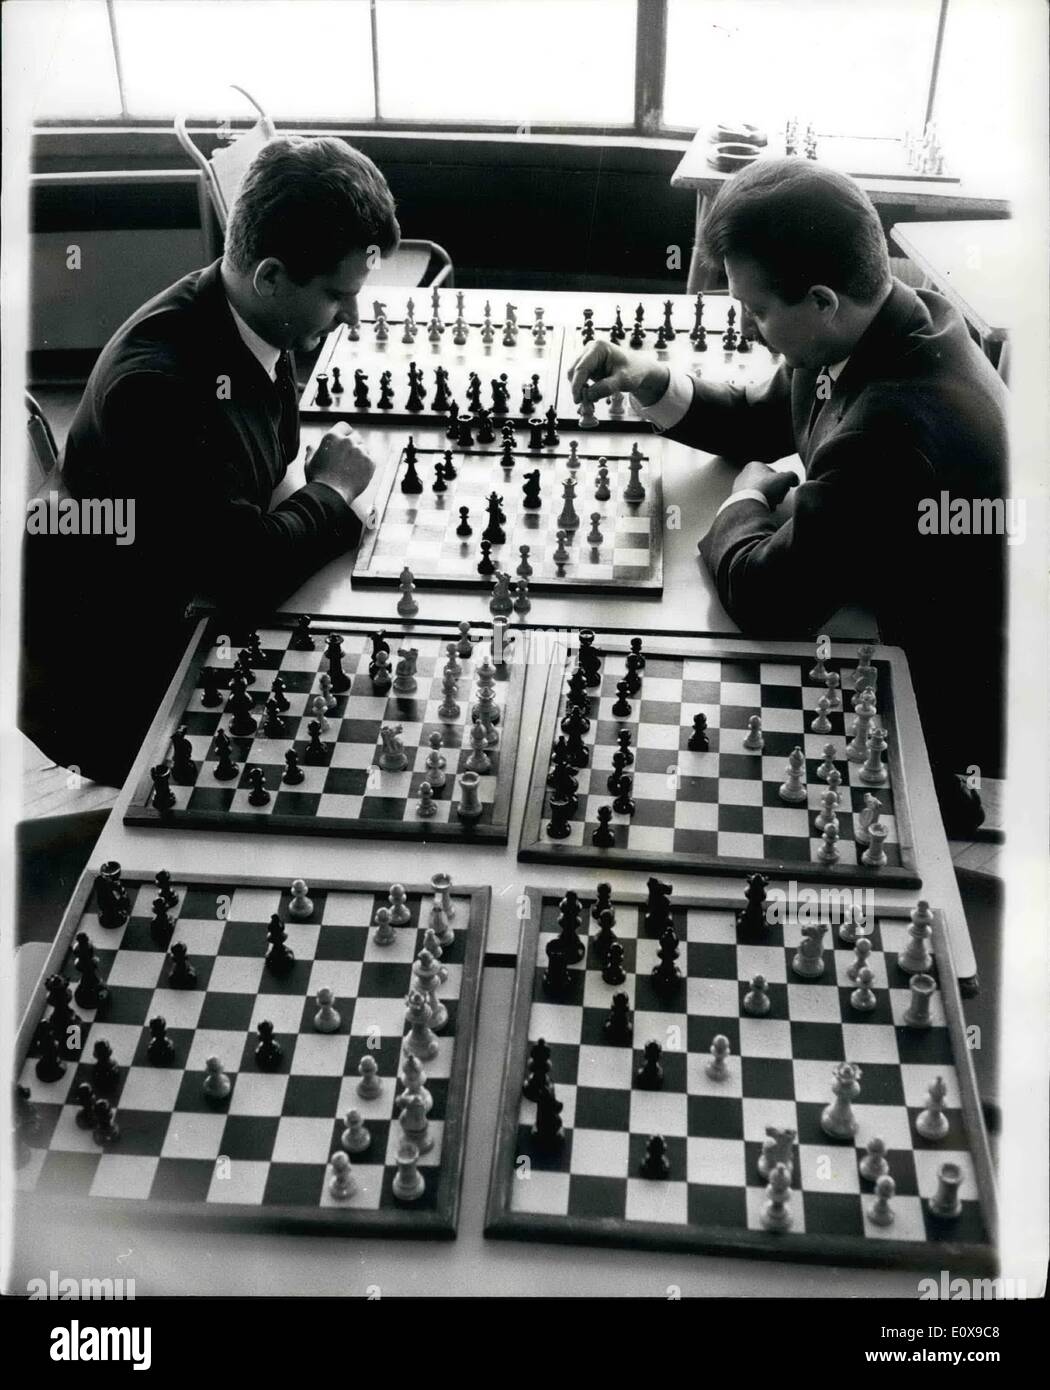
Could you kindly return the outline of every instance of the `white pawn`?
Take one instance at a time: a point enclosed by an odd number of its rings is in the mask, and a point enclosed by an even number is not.
[[[790,1176],[794,1167],[793,1149],[797,1136],[797,1131],[790,1128],[781,1129],[773,1126],[767,1126],[765,1131],[767,1138],[763,1140],[761,1152],[757,1164],[758,1174],[768,1180],[773,1170],[778,1164],[785,1167]]]
[[[448,969],[441,966],[428,952],[422,950],[414,965],[413,986],[423,994],[431,1010],[430,1026],[436,1031],[442,1029],[448,1021],[448,1011],[445,1005],[438,999],[436,991],[439,985],[444,984],[448,978]]]
[[[308,894],[308,887],[304,880],[300,878],[293,881],[291,885],[291,897],[288,908],[288,916],[300,920],[307,920],[313,915],[314,905]]]
[[[886,1146],[885,1141],[874,1135],[866,1145],[866,1152],[859,1164],[859,1172],[864,1179],[873,1183],[889,1172],[889,1165],[886,1156]]]
[[[318,681],[320,692],[324,699],[326,704],[326,708],[330,711],[336,708],[338,703],[337,698],[333,692],[331,686],[331,677],[326,671],[320,674]]]
[[[821,696],[817,702],[817,713],[810,725],[810,731],[818,734],[831,732],[832,724],[828,717],[828,712],[831,707],[831,700],[826,696]]]
[[[766,1192],[766,1199],[761,1212],[761,1224],[765,1230],[773,1232],[789,1231],[793,1220],[789,1206],[791,1193],[790,1174],[784,1164],[777,1164],[772,1170]]]
[[[491,688],[495,685],[496,677],[496,669],[491,660],[487,650],[483,656],[481,661],[477,668],[476,673],[479,689],[483,687]]]
[[[457,649],[456,644],[451,642],[446,645],[447,660],[443,669],[445,674],[449,674],[458,678],[462,673],[462,666],[457,658]]]
[[[332,990],[326,987],[318,990],[316,997],[318,1008],[314,1017],[314,1026],[317,1031],[324,1033],[334,1033],[338,1031],[341,1023],[341,1016],[333,1004],[334,996]]]
[[[467,758],[464,765],[467,770],[482,773],[488,772],[491,768],[491,760],[486,750],[486,738],[484,729],[478,721],[472,725],[469,737],[472,751]]]
[[[828,790],[833,792],[841,805],[840,790],[842,782],[842,775],[836,767],[832,767],[825,780]]]
[[[393,1180],[392,1191],[395,1197],[403,1201],[416,1201],[423,1195],[425,1188],[424,1180],[418,1169],[419,1152],[415,1145],[406,1140],[399,1147],[396,1161],[398,1170]]]
[[[433,796],[433,790],[429,782],[423,781],[419,788],[419,798],[416,810],[417,817],[425,819],[433,818],[437,812],[437,804]]]
[[[427,1153],[434,1147],[434,1141],[429,1129],[429,1121],[424,1102],[421,1096],[405,1092],[398,1099],[400,1114],[400,1122],[405,1138],[415,1145],[420,1155]]]
[[[437,711],[438,718],[444,721],[456,721],[462,713],[461,708],[455,698],[458,686],[457,677],[446,673],[442,679],[442,685],[443,699]]]
[[[834,824],[838,829],[838,798],[833,791],[828,790],[821,795],[821,811],[815,816],[814,827],[823,833],[828,825]]]
[[[749,751],[761,752],[764,746],[761,717],[756,714],[748,717],[748,733],[743,742],[743,747]]]
[[[933,960],[929,945],[932,929],[933,914],[927,900],[920,900],[910,914],[911,925],[908,930],[908,941],[904,951],[898,956],[898,964],[901,970],[909,974],[920,973],[929,973]]]
[[[875,1195],[873,1201],[867,1206],[867,1215],[869,1220],[877,1226],[884,1227],[891,1225],[894,1220],[894,1212],[890,1204],[896,1190],[895,1180],[888,1173],[877,1178],[875,1185]]]
[[[823,840],[816,857],[819,863],[830,865],[839,862],[841,856],[837,846],[839,835],[838,819],[833,817],[827,821],[823,829]]]
[[[432,1094],[426,1086],[426,1075],[418,1058],[411,1054],[405,1056],[400,1078],[407,1093],[421,1098],[428,1114],[432,1108],[434,1103]]]
[[[382,1092],[382,1083],[378,1075],[378,1065],[375,1059],[366,1053],[361,1059],[358,1066],[358,1071],[361,1078],[356,1089],[358,1094],[362,1099],[369,1100],[377,1098]]]
[[[371,1135],[364,1123],[359,1111],[352,1109],[347,1113],[345,1126],[341,1134],[340,1141],[343,1147],[348,1153],[357,1154],[365,1151],[371,1145]]]
[[[206,1060],[206,1073],[202,1088],[203,1093],[208,1099],[216,1101],[224,1100],[230,1095],[232,1088],[232,1083],[229,1076],[225,1073],[219,1060],[216,1056],[209,1056]]]
[[[780,799],[793,803],[805,802],[807,798],[807,793],[804,781],[804,759],[801,749],[796,747],[789,756],[784,782],[779,789]]]
[[[856,989],[852,991],[850,998],[852,1008],[862,1012],[868,1012],[874,1010],[877,1004],[877,998],[871,986],[874,979],[873,971],[865,965],[858,972],[857,978],[858,984]]]
[[[513,604],[514,611],[520,615],[526,614],[531,610],[532,604],[529,594],[527,578],[522,577],[517,586],[517,592]]]
[[[459,638],[457,644],[457,652],[460,657],[465,659],[471,657],[473,650],[473,642],[470,635],[470,625],[467,621],[458,623]]]
[[[432,790],[439,790],[443,788],[447,780],[446,767],[448,762],[441,752],[442,740],[439,732],[430,733],[428,740],[430,751],[426,756],[425,767],[427,774],[427,779]]]
[[[817,775],[822,781],[826,781],[834,768],[836,750],[834,743],[826,743],[823,750],[824,761],[819,764],[817,770]]]
[[[489,749],[499,746],[499,733],[493,722],[493,713],[491,709],[484,708],[479,711],[477,721],[485,732],[486,745]]]
[[[867,930],[863,912],[860,907],[854,906],[851,911],[850,917],[839,926],[839,938],[845,945],[854,945],[859,938],[865,935]]]
[[[947,1135],[950,1125],[944,1112],[947,1089],[943,1078],[939,1076],[929,1085],[926,1106],[917,1118],[915,1124],[916,1129],[920,1136],[929,1141],[939,1141]]]
[[[404,1041],[404,1050],[424,1061],[430,1060],[436,1056],[439,1050],[438,1039],[429,1026],[432,1012],[422,993],[414,989],[408,996],[406,1014],[406,1021],[410,1026],[410,1030]]]
[[[827,675],[827,669],[823,659],[818,655],[815,663],[809,673],[809,680],[815,683],[823,683]]]
[[[346,1152],[337,1149],[331,1156],[330,1162],[332,1173],[328,1186],[332,1197],[343,1200],[351,1198],[358,1190],[356,1182],[352,1174],[352,1165]]]
[[[437,936],[432,928],[428,926],[424,934],[423,949],[428,950],[435,959],[440,959],[442,955],[441,947]]]
[[[330,724],[326,716],[327,706],[323,695],[319,694],[312,699],[310,706],[310,711],[319,724],[322,735],[330,730]]]
[[[705,1070],[708,1077],[713,1080],[720,1081],[728,1078],[729,1072],[726,1060],[730,1052],[729,1040],[723,1035],[716,1035],[710,1047],[711,1059],[706,1065]]]
[[[395,927],[404,926],[411,920],[411,914],[406,904],[406,891],[402,884],[393,884],[389,890],[388,899],[390,906],[391,922]]]
[[[873,950],[872,940],[866,936],[859,936],[854,943],[854,960],[846,970],[846,977],[854,983],[858,982],[860,970],[867,967],[868,958]]]
[[[829,709],[838,711],[842,709],[842,700],[840,690],[841,678],[836,672],[827,672],[824,681],[829,702]]]
[[[755,975],[750,982],[750,987],[743,1000],[743,1006],[746,1012],[753,1016],[763,1016],[769,1013],[771,1008],[771,1001],[766,988],[767,983],[765,977],[761,975]]]
[[[415,585],[414,578],[409,568],[405,566],[402,571],[398,581],[401,594],[395,610],[400,616],[409,617],[416,615],[420,608],[413,596]]]
[[[378,945],[383,946],[392,944],[396,938],[396,932],[391,921],[391,915],[389,907],[380,907],[375,913],[375,925],[376,929],[373,935],[373,941]]]

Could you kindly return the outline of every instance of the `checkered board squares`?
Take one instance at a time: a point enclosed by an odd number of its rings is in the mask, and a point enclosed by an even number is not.
[[[506,302],[492,300],[494,339],[488,346],[481,341],[485,302],[477,295],[469,296],[465,305],[468,325],[467,340],[462,346],[452,342],[456,311],[454,291],[441,294],[441,316],[446,329],[437,344],[427,340],[431,311],[429,290],[415,293],[415,314],[418,331],[413,344],[403,344],[405,299],[387,296],[388,338],[384,344],[376,341],[374,319],[360,324],[356,341],[347,325],[336,329],[322,350],[300,401],[303,418],[429,424],[441,423],[449,415],[433,410],[437,366],[448,372],[447,391],[462,413],[470,412],[468,390],[472,371],[480,378],[482,408],[492,409],[492,381],[506,375],[509,394],[505,415],[493,419],[521,419],[524,388],[540,393],[528,415],[542,415],[557,400],[564,331],[545,316],[545,342],[538,347],[532,333],[537,305],[519,306],[517,341],[512,347],[503,345],[503,318]],[[411,363],[423,372],[425,395],[421,411],[407,410]],[[343,388],[326,407],[317,404],[318,375],[327,374],[329,391],[333,383],[333,368],[338,368]],[[361,370],[367,375],[370,406],[362,409],[354,404],[354,371]],[[378,409],[382,372],[391,371],[392,409]]]
[[[428,1117],[435,1145],[419,1162],[427,1188],[418,1203],[399,1203],[391,1192],[402,1129],[396,1116],[406,999],[429,917],[432,889],[408,887],[409,920],[389,947],[376,946],[371,925],[378,907],[387,904],[389,884],[310,884],[314,912],[307,922],[288,918],[289,886],[274,879],[207,878],[173,883],[178,898],[172,942],[185,942],[198,979],[192,990],[169,986],[166,953],[151,934],[152,877],[124,874],[133,910],[124,928],[106,929],[99,922],[92,875],[82,880],[48,967],[77,982],[70,946],[78,931],[93,942],[111,998],[100,1015],[74,1006],[83,1023],[81,1053],[70,1056],[62,1079],[45,1084],[36,1077],[40,1008],[22,1027],[20,1081],[30,1089],[39,1122],[18,1185],[46,1199],[119,1200],[163,1208],[179,1220],[328,1223],[341,1230],[444,1236],[455,1235],[466,1124],[467,1100],[489,900],[488,888],[452,888],[454,941],[442,949],[448,978],[437,992],[450,1011],[436,1059],[423,1065],[434,1104]],[[103,1150],[76,1122],[75,1088],[92,1077],[94,1041],[107,1039],[122,1072],[112,1094],[121,1138]],[[349,1200],[334,1199],[328,1191],[329,1157],[338,1147],[346,1112],[357,1107],[371,1133],[370,1148],[351,1159],[359,1192]],[[266,931],[273,912],[283,920],[296,961],[290,974],[279,979],[265,969]],[[164,1016],[176,1054],[171,1066],[152,1066],[147,1057],[149,1019]],[[234,1085],[228,1100],[216,1105],[201,1094],[207,1057],[217,1055]],[[261,1070],[255,1060],[258,1022],[271,1021],[283,1053],[277,1070]],[[342,1020],[338,1032],[324,1035],[313,1028],[317,990],[331,987]],[[357,1097],[358,1063],[366,1053],[376,1059],[383,1092],[373,1101]]]
[[[489,751],[491,770],[478,776],[482,819],[470,826],[459,819],[459,777],[472,750],[469,738],[476,687],[475,673],[491,645],[476,634],[473,655],[460,659],[459,716],[451,720],[439,716],[447,644],[459,637],[454,627],[415,629],[398,623],[384,629],[394,672],[399,648],[417,648],[417,689],[413,694],[376,693],[368,674],[372,631],[327,620],[311,628],[316,649],[301,653],[290,646],[295,623],[289,619],[258,630],[265,659],[254,668],[253,694],[259,730],[252,737],[233,737],[233,755],[240,774],[232,781],[217,780],[216,731],[229,729],[231,719],[224,704],[208,708],[202,702],[204,668],[218,671],[220,689],[226,690],[242,641],[231,642],[219,619],[202,635],[152,763],[166,759],[172,731],[185,724],[197,770],[193,785],[171,785],[177,805],[166,813],[154,809],[152,780],[145,775],[125,814],[125,823],[303,834],[308,833],[437,840],[473,839],[506,844],[524,675],[522,664],[497,666],[495,685],[499,743]],[[311,702],[320,691],[319,677],[327,671],[326,638],[334,630],[343,637],[343,670],[352,682],[329,712],[323,764],[306,761]],[[425,779],[431,733],[440,732],[447,765],[445,786],[434,793],[438,811],[429,820],[418,817],[419,789]],[[264,705],[276,675],[282,676],[289,705],[282,738],[261,735]],[[400,724],[409,767],[401,773],[380,769],[381,727]],[[271,798],[262,808],[251,805],[248,770],[260,766]],[[290,747],[298,751],[305,780],[293,786],[284,781],[285,754]]]
[[[936,913],[934,939],[937,986],[929,1029],[908,1028],[902,1020],[911,993],[896,960],[907,939],[908,918],[876,911],[868,916],[877,1007],[868,1014],[852,1009],[847,971],[856,957],[831,926],[825,940],[824,973],[817,981],[803,980],[791,968],[801,937],[797,908],[756,933],[738,928],[735,909],[744,899],[670,899],[683,980],[670,997],[653,989],[658,942],[643,926],[645,895],[615,895],[615,932],[624,949],[625,984],[606,985],[592,940],[565,996],[553,999],[543,987],[547,943],[557,934],[558,894],[529,888],[530,912],[523,925],[486,1230],[492,1235],[856,1263],[979,1266],[991,1259],[996,1207],[991,1168],[943,919]],[[766,1185],[756,1166],[769,1125],[796,1130],[790,1233],[770,1234],[760,1224]],[[531,1135],[537,1107],[522,1095],[531,1045],[542,1036],[549,1046],[564,1135],[561,1144],[546,1150]],[[836,1064],[848,1059],[862,1070],[856,1137],[832,1141],[820,1127]],[[876,1227],[865,1216],[874,1188],[859,1172],[867,1141],[882,1137],[896,1188],[893,1225]],[[951,1161],[963,1171],[961,1215],[949,1223],[927,1210],[941,1165]],[[948,1133],[940,1143],[923,1140],[914,1127],[936,1076],[946,1081]],[[612,1046],[602,1030],[615,992],[626,992],[633,1015],[632,1045]],[[633,1079],[651,1039],[661,1043],[664,1080],[659,1090],[639,1089]],[[667,1181],[641,1176],[648,1138],[663,1135],[672,1169]],[[748,1016],[741,1003],[756,972],[766,975],[772,1010],[763,1019]],[[706,1075],[712,1039],[720,1033],[731,1043],[727,1078],[717,1082]],[[591,935],[593,895],[580,894]]]
[[[514,469],[501,468],[499,450],[454,451],[456,476],[443,493],[432,491],[435,465],[444,457],[441,450],[418,449],[416,467],[424,488],[423,494],[407,495],[400,490],[406,467],[403,454],[392,469],[377,510],[377,525],[363,535],[353,576],[355,584],[395,585],[406,564],[419,585],[486,590],[493,582],[477,573],[481,542],[488,520],[487,498],[494,492],[501,498],[506,518],[506,544],[492,546],[491,561],[515,580],[522,546],[529,546],[530,592],[662,593],[663,506],[661,465],[646,449],[639,478],[647,494],[641,502],[628,503],[623,496],[630,477],[627,447],[608,452],[589,449],[585,434],[579,438],[578,467],[569,470],[567,445],[539,452],[518,450]],[[571,558],[564,564],[555,564],[564,480],[572,475],[577,483],[575,508],[581,524],[565,541]],[[537,468],[541,475],[541,508],[523,508],[523,476]],[[608,466],[610,499],[595,501],[599,463]],[[456,534],[462,506],[468,507],[473,536],[462,539]],[[587,544],[593,513],[599,514],[600,545]]]
[[[579,801],[567,839],[549,837],[550,793],[546,786],[551,751],[567,711],[565,695],[574,660],[551,668],[519,853],[520,859],[565,861],[623,867],[674,866],[697,873],[760,869],[777,874],[918,886],[904,776],[898,749],[891,670],[885,661],[876,662],[878,719],[888,732],[888,784],[870,789],[860,780],[860,765],[844,757],[853,724],[850,664],[831,662],[828,670],[841,668],[843,708],[830,713],[831,733],[814,735],[809,729],[825,686],[808,680],[813,659],[766,655],[760,651],[698,657],[648,650],[640,694],[630,698],[631,715],[622,719],[612,715],[617,683],[625,676],[625,645],[605,644],[601,681],[590,699],[591,727],[583,739],[591,751],[588,765],[578,770]],[[592,846],[598,808],[613,803],[607,785],[620,729],[631,734],[634,816],[613,814],[614,846],[602,849]],[[814,824],[826,786],[817,773],[827,742],[836,745],[835,765],[841,773],[838,864],[827,867],[816,860],[824,840]],[[876,793],[887,830],[885,867],[873,869],[861,863],[856,831],[867,791]],[[793,806],[779,797],[789,754],[797,744],[805,754],[807,802]],[[752,754],[742,747],[750,715],[763,718],[764,751]],[[687,748],[696,713],[707,716],[709,752],[692,752]]]

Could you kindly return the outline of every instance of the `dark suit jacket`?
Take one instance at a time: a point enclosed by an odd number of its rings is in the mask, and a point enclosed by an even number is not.
[[[841,605],[854,602],[874,610],[884,642],[905,647],[935,771],[961,771],[976,763],[987,776],[999,774],[1005,637],[1005,541],[1002,535],[924,535],[919,530],[921,500],[1005,498],[1007,464],[1006,389],[949,303],[936,293],[916,292],[896,281],[888,298],[846,364],[825,404],[816,400],[816,372],[784,366],[760,389],[694,382],[694,403],[668,436],[731,458],[771,462],[797,451],[805,466],[805,480],[795,491],[793,517],[782,524],[757,500],[736,502],[718,516],[699,546],[726,609],[743,630],[770,637],[799,638],[814,634]]]
[[[184,278],[139,309],[102,349],[70,429],[63,462],[63,482],[73,497],[134,499],[135,543],[117,547],[112,537],[29,536],[25,548],[23,729],[59,762],[78,765],[86,776],[117,783],[125,776],[187,642],[186,606],[197,596],[258,622],[318,568],[357,540],[361,524],[342,498],[325,484],[311,483],[270,511],[271,496],[299,449],[298,407],[292,359],[282,355],[275,384],[243,342],[234,324],[216,263]]]

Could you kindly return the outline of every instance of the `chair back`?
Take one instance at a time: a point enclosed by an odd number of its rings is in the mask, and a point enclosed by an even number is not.
[[[59,455],[53,431],[40,405],[29,392],[25,392],[25,402],[27,413],[27,431],[32,451],[30,485],[29,490],[30,495],[36,492],[42,484],[55,475],[59,465]]]
[[[182,148],[201,171],[220,227],[225,232],[229,213],[247,169],[258,152],[276,136],[276,128],[272,120],[254,98],[241,87],[231,84],[235,90],[245,96],[259,114],[259,118],[251,128],[237,136],[230,144],[218,146],[209,157],[205,156],[190,136],[184,115],[177,116],[174,125],[176,135]]]

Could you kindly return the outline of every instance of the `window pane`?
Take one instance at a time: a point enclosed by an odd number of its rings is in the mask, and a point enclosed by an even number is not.
[[[720,121],[749,121],[779,134],[788,116],[797,116],[803,128],[810,120],[821,134],[900,137],[906,129],[922,129],[939,7],[937,0],[879,0],[878,4],[856,4],[835,0],[669,0],[664,123],[697,130]]]
[[[119,117],[121,109],[109,24],[104,0],[79,0],[74,5],[62,0],[42,0],[38,3],[5,6],[4,25],[5,60],[4,82],[16,82],[28,98],[28,109],[32,119],[90,118]]]
[[[634,106],[635,0],[477,0],[379,0],[377,7],[380,72],[380,112],[385,119],[480,122],[607,125],[633,123]]]
[[[229,89],[232,82],[244,87],[274,119],[371,119],[374,114],[370,25],[367,0],[297,0],[293,5],[276,0],[117,0],[116,13],[128,108],[133,116],[156,119],[182,113],[198,119],[240,121],[252,113],[242,97]]]

